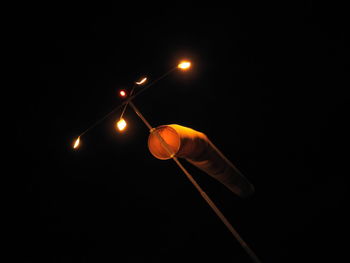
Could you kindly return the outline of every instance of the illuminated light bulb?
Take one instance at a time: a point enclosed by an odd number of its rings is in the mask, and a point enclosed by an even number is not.
[[[145,83],[147,81],[147,77],[144,77],[143,79],[137,82],[134,82],[138,85],[141,85]]]
[[[127,95],[127,94],[125,90],[121,90],[120,89],[119,94],[121,97],[126,97]]]
[[[122,118],[117,122],[117,127],[119,131],[123,131],[126,127],[127,125],[126,121]]]
[[[191,64],[191,62],[187,61],[183,61],[178,64],[178,68],[182,70],[186,70],[190,68]]]
[[[75,149],[78,148],[78,147],[80,143],[80,135],[75,141],[73,148]]]

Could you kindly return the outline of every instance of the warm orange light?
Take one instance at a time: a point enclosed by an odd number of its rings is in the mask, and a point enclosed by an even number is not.
[[[127,94],[125,90],[121,90],[120,89],[119,94],[121,97],[126,97]]]
[[[78,147],[80,143],[80,135],[75,141],[73,148],[75,149],[78,148]]]
[[[138,85],[141,85],[145,83],[147,81],[147,77],[144,77],[143,79],[137,82],[134,82]]]
[[[126,121],[122,118],[117,122],[117,127],[119,131],[123,131],[126,127],[127,125]]]
[[[187,61],[183,61],[179,63],[178,66],[179,69],[186,70],[190,68],[191,64],[191,62]]]

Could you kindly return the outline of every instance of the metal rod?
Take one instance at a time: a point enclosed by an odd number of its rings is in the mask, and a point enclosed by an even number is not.
[[[199,192],[203,198],[225,225],[232,234],[254,262],[257,263],[261,263],[261,262],[254,252],[247,244],[219,209],[211,199],[202,189],[193,177],[181,163],[175,155],[175,154],[170,147],[161,136],[155,128],[153,128],[133,103],[134,102],[128,102],[135,112],[145,124],[152,134],[155,134],[160,141],[163,147],[165,148],[169,155],[175,162],[184,173],[189,180]]]

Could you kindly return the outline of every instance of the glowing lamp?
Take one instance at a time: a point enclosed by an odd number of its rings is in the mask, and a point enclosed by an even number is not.
[[[142,85],[147,82],[147,77],[145,77],[139,81],[135,82],[137,85]]]
[[[183,61],[178,64],[178,68],[182,70],[186,70],[190,68],[191,64],[191,62],[187,61]]]
[[[117,122],[117,127],[119,131],[123,131],[126,127],[127,125],[126,121],[122,118]]]
[[[80,135],[75,141],[73,147],[75,149],[79,147],[80,141]]]

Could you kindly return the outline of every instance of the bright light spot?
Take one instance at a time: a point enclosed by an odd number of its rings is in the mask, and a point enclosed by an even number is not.
[[[126,121],[122,118],[117,122],[117,127],[119,131],[123,131],[126,127],[127,125]]]
[[[127,94],[125,90],[121,90],[120,89],[119,94],[121,97],[126,97]]]
[[[80,135],[75,141],[73,148],[75,149],[78,148],[78,147],[80,143]]]
[[[144,77],[143,79],[137,82],[134,82],[138,85],[141,85],[145,83],[147,81],[147,77]]]
[[[179,63],[178,66],[179,69],[186,70],[190,68],[191,64],[191,62],[187,61],[183,61]]]

